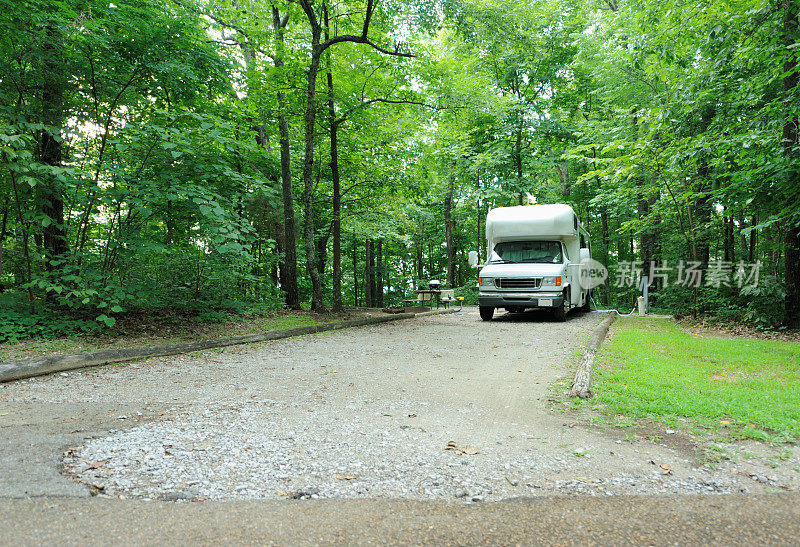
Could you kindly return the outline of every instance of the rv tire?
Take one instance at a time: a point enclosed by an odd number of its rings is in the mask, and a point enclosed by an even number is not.
[[[569,302],[568,297],[568,293],[565,291],[563,294],[563,303],[560,307],[554,308],[554,317],[555,321],[560,322],[565,322],[567,314]]]
[[[591,310],[591,304],[592,292],[593,291],[589,290],[586,295],[584,304],[581,308],[582,311],[586,312],[590,312]]]
[[[495,308],[490,306],[480,306],[479,311],[481,319],[485,321],[490,321],[493,316]]]

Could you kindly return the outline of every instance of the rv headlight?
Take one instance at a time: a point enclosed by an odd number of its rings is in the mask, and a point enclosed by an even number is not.
[[[562,280],[561,276],[546,276],[542,278],[542,285],[558,286],[562,286]]]
[[[480,277],[479,278],[479,287],[487,286],[492,287],[494,286],[494,278]]]

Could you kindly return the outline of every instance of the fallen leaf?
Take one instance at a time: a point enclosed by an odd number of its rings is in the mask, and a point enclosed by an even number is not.
[[[478,454],[479,450],[475,448],[470,446],[465,446],[462,450],[463,453],[469,455],[473,455]]]
[[[722,420],[721,419],[720,424],[725,425],[725,426],[730,425],[730,421],[724,420]]]
[[[414,418],[418,416],[415,414],[409,414],[408,417],[410,418]]]
[[[94,469],[98,469],[106,464],[110,460],[106,459],[108,460],[97,461],[89,464],[84,470],[84,472],[90,470]]]
[[[665,464],[660,464],[660,468],[666,471],[665,475],[666,474],[672,474],[672,468],[669,466]]]
[[[446,446],[445,449],[446,450],[455,450],[457,449],[457,445],[455,441],[449,441]]]
[[[357,478],[355,475],[336,475],[336,478],[339,480],[353,480]]]

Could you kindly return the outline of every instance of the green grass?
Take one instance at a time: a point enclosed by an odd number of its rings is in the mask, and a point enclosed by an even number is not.
[[[668,319],[620,318],[614,326],[612,339],[600,351],[595,371],[595,402],[616,415],[635,418],[649,418],[673,424],[684,418],[690,423],[709,428],[721,436],[779,441],[797,441],[800,437],[800,343],[742,338],[729,339],[685,332]]]

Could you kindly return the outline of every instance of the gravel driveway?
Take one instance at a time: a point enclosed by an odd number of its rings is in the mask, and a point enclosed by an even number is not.
[[[569,375],[600,314],[574,314],[564,324],[535,313],[497,316],[493,322],[482,322],[474,308],[461,312],[289,339],[57,375],[0,385],[0,464],[9,472],[0,477],[0,496],[21,496],[41,494],[120,496],[170,500],[193,499],[374,498],[435,499],[469,503],[527,496],[578,494],[612,496],[618,494],[731,493],[795,487],[797,480],[797,454],[790,454],[775,471],[755,455],[747,461],[726,461],[714,467],[702,464],[691,446],[631,439],[626,431],[576,425],[570,415],[552,409],[548,401],[554,380]]]

